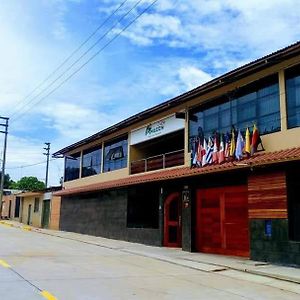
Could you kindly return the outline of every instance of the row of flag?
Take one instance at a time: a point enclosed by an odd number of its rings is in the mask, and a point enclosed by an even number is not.
[[[259,131],[255,124],[251,135],[249,128],[246,129],[245,135],[244,137],[239,129],[237,133],[233,128],[231,133],[221,134],[215,133],[213,137],[205,138],[197,138],[193,143],[192,148],[191,167],[202,167],[209,164],[220,164],[226,161],[235,159],[240,160],[244,157],[249,157],[254,154],[257,150],[258,146],[261,142]]]

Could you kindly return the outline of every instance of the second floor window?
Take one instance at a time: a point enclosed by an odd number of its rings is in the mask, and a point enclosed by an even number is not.
[[[127,159],[128,145],[128,141],[127,136],[122,138],[121,138],[112,142],[105,144],[104,151],[104,172],[112,171],[115,170],[128,167],[127,166]]]
[[[85,177],[98,174],[101,172],[101,160],[102,150],[98,148],[93,148],[95,149],[90,149],[83,152],[82,163],[82,177]]]
[[[300,65],[296,66],[296,67],[286,71],[285,76],[286,74],[286,86],[287,100],[287,104],[288,128],[300,127]]]
[[[206,138],[211,135],[216,131],[220,133],[225,133],[231,131],[232,126],[243,131],[248,127],[252,127],[254,122],[258,127],[261,134],[265,134],[275,132],[280,130],[280,112],[279,91],[278,78],[277,75],[253,83],[238,90],[230,95],[224,95],[218,99],[213,103],[190,112],[191,119],[190,124],[190,139],[196,138],[201,130]]]
[[[76,179],[78,179],[80,174],[80,153],[75,153],[77,154],[70,155],[65,158],[65,172],[64,181],[68,181]]]

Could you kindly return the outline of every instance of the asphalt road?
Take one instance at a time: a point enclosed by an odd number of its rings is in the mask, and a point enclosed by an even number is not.
[[[186,300],[193,299],[220,299],[224,300],[249,299],[286,299],[299,299],[299,294],[264,285],[259,282],[248,281],[243,278],[232,278],[221,274],[204,272],[150,258],[123,252],[116,249],[110,249],[70,240],[38,233],[0,225],[0,300],[32,300],[39,299],[58,300],[133,299],[173,299],[182,299]]]

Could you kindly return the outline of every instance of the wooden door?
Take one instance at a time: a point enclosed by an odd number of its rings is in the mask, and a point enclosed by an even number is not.
[[[180,193],[176,192],[171,194],[166,198],[164,206],[164,246],[169,247],[181,247],[182,243],[181,217],[182,208],[181,207],[181,202]]]
[[[197,190],[197,208],[196,231],[196,249],[201,252],[233,255],[249,257],[249,239],[248,216],[248,205],[247,190],[246,186],[236,186],[234,187],[211,188],[209,189]]]

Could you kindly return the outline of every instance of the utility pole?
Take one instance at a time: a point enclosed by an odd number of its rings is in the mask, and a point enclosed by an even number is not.
[[[46,153],[42,153],[47,156],[46,170],[46,174],[45,185],[47,189],[48,185],[48,174],[49,164],[50,148],[50,143],[48,142],[43,143],[47,146],[46,147],[42,149],[46,150]]]
[[[0,123],[0,126],[4,126],[4,130],[0,130],[0,133],[4,133],[5,137],[4,138],[4,145],[2,163],[1,179],[0,188],[0,219],[2,216],[2,206],[3,192],[5,173],[5,168],[6,156],[7,142],[8,126],[8,122],[9,118],[0,116],[0,120],[2,120],[6,123]]]

